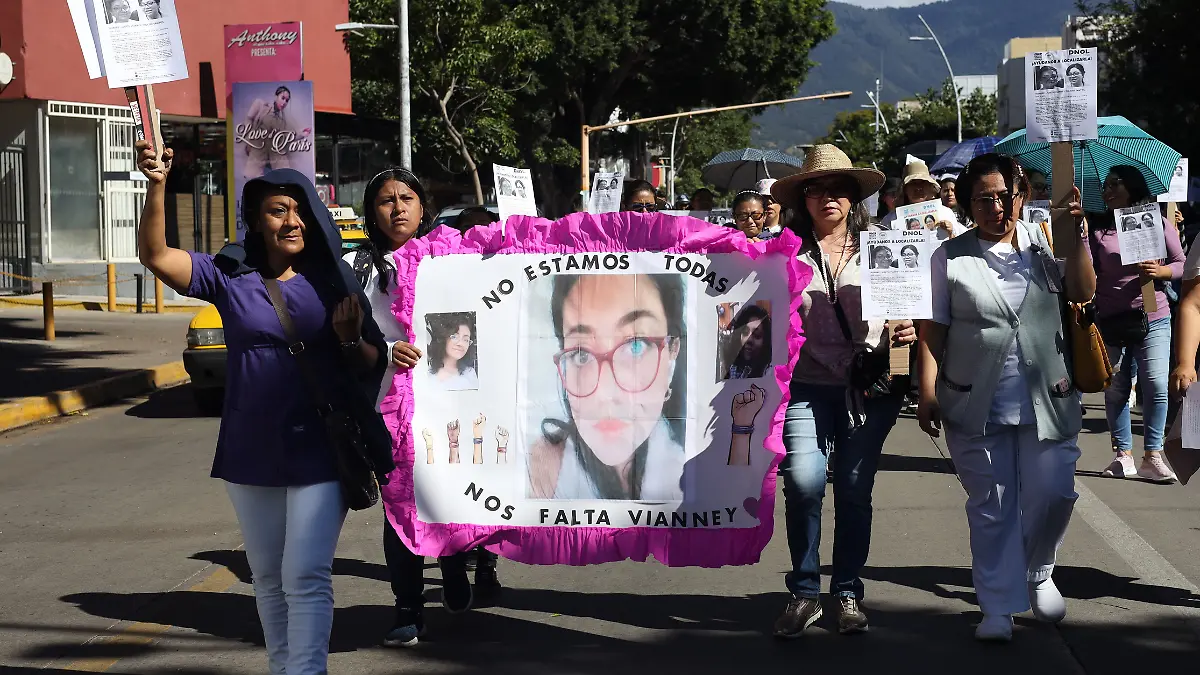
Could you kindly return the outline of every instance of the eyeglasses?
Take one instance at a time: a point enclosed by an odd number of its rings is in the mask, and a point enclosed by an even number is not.
[[[853,197],[853,188],[847,185],[837,183],[831,184],[811,183],[803,186],[802,191],[803,195],[807,198],[817,199],[827,197],[831,197],[835,199],[846,198],[848,199]]]
[[[1012,202],[1013,197],[1009,192],[1005,191],[992,196],[987,195],[976,197],[971,199],[972,205],[977,208],[984,209],[991,208],[995,206],[1005,207]]]
[[[631,203],[628,207],[630,211],[639,212],[658,212],[658,205],[651,203]]]
[[[756,222],[762,220],[765,215],[763,212],[755,212],[751,213],[742,213],[733,215],[736,222],[743,223],[752,220]]]
[[[456,333],[449,336],[449,341],[455,344],[468,347],[473,343],[473,339],[469,336]]]
[[[580,346],[563,350],[553,356],[563,385],[568,394],[580,398],[591,396],[598,389],[602,365],[608,363],[617,386],[624,392],[633,394],[645,391],[655,382],[661,367],[661,353],[678,344],[678,338],[667,336],[658,338],[638,337],[627,339],[614,349],[604,353],[599,353]]]

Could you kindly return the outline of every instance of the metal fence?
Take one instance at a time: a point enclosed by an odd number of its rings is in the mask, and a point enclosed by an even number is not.
[[[28,293],[32,291],[31,282],[27,279],[32,276],[31,247],[26,205],[27,185],[26,162],[26,148],[19,146],[9,146],[0,151],[0,293]]]

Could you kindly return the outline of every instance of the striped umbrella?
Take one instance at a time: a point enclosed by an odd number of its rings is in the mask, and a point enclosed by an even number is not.
[[[726,191],[751,189],[759,180],[767,178],[782,178],[797,173],[802,165],[802,159],[777,151],[765,151],[753,148],[745,148],[722,152],[716,155],[705,164],[702,170],[702,180],[706,183]]]
[[[1102,196],[1102,185],[1112,166],[1127,165],[1137,168],[1144,177],[1151,196],[1165,193],[1181,154],[1155,138],[1121,116],[1098,118],[1098,139],[1074,142],[1075,183],[1081,189],[1085,211],[1101,213],[1108,211]],[[1015,158],[1027,169],[1039,171],[1051,177],[1051,152],[1049,143],[1027,143],[1025,130],[1020,130],[1008,136],[995,147],[997,151]]]
[[[939,157],[930,168],[930,172],[935,175],[942,173],[958,173],[975,157],[992,152],[1001,138],[997,136],[986,136],[964,141],[953,146]]]

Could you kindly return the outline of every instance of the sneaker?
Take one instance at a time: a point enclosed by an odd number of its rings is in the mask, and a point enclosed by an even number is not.
[[[985,614],[982,621],[977,627],[975,635],[977,640],[988,642],[1011,642],[1013,625],[1011,615],[989,615]]]
[[[442,565],[442,604],[445,609],[452,614],[456,614],[468,611],[472,607],[474,599],[473,590],[465,566]]]
[[[480,554],[479,564],[475,571],[475,593],[482,597],[492,597],[500,593],[502,586],[498,579],[495,559],[489,559],[489,554],[485,552]]]
[[[1124,478],[1138,475],[1132,456],[1123,452],[1116,452],[1112,461],[1107,468],[1102,471],[1101,475],[1105,477]]]
[[[1173,471],[1167,465],[1159,452],[1145,456],[1141,464],[1136,473],[1139,477],[1156,482],[1167,484],[1176,482],[1177,478]]]
[[[476,570],[480,559],[481,549],[479,547],[470,550],[466,553],[465,564],[465,568],[468,572],[472,572]]]
[[[840,596],[839,601],[838,629],[840,634],[851,634],[867,632],[868,628],[868,620],[857,599],[853,596]]]
[[[793,597],[782,614],[776,621],[774,625],[774,636],[781,638],[793,638],[800,637],[805,629],[822,617],[823,611],[819,598],[813,598]]]
[[[397,607],[395,624],[384,639],[384,645],[390,647],[412,647],[417,645],[420,637],[425,636],[425,627],[421,611]]]
[[[1033,614],[1039,620],[1051,623],[1058,623],[1065,617],[1066,611],[1065,601],[1055,585],[1052,579],[1048,578],[1039,582],[1029,582],[1028,587],[1029,600]]]

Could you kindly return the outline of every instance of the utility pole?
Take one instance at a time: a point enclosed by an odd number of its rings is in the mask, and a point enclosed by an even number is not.
[[[398,0],[399,10],[399,27],[400,53],[399,57],[400,79],[401,131],[401,166],[406,169],[412,170],[411,107],[410,72],[409,37],[409,11],[408,0]]]

